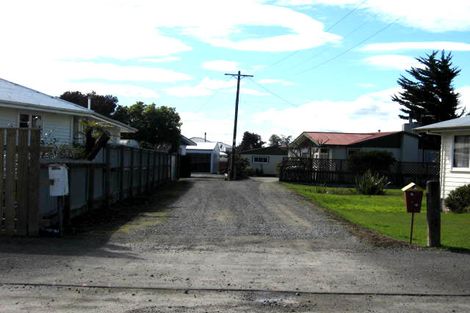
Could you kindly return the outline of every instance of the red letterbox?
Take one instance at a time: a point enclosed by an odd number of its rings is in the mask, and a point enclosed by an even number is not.
[[[423,190],[420,187],[413,183],[411,183],[403,188],[402,187],[402,191],[404,191],[405,200],[406,208],[408,213],[420,213],[423,194]]]

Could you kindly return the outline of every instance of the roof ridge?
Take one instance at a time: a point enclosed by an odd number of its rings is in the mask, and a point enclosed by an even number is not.
[[[59,101],[64,102],[75,107],[85,110],[91,113],[91,112],[95,112],[94,111],[87,108],[66,100],[62,99],[59,97],[52,96],[29,87],[10,81],[3,78],[0,78],[0,80],[2,80],[10,84],[29,90],[36,93],[50,98]]]

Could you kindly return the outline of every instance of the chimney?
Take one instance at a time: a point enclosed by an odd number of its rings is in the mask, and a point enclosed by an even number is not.
[[[204,134],[204,142],[207,142],[206,135],[206,131]]]
[[[91,110],[91,95],[88,95],[88,109]]]

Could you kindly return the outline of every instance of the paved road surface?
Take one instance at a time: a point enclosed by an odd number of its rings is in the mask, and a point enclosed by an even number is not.
[[[420,250],[404,247],[380,248],[352,234],[346,226],[270,179],[261,179],[230,182],[211,176],[188,179],[158,193],[149,200],[137,199],[138,204],[95,217],[99,224],[81,230],[80,234],[60,239],[2,239],[0,246],[0,312],[368,312],[470,312],[470,255],[436,250]]]

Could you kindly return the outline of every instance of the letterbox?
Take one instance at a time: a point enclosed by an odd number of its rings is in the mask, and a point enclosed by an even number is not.
[[[50,196],[64,196],[69,194],[68,181],[68,175],[67,166],[60,164],[51,164],[48,169],[49,174],[50,186]]]
[[[423,194],[423,190],[420,187],[413,183],[410,183],[410,184],[402,188],[402,191],[404,191],[405,202],[407,211],[409,213],[420,213]]]

